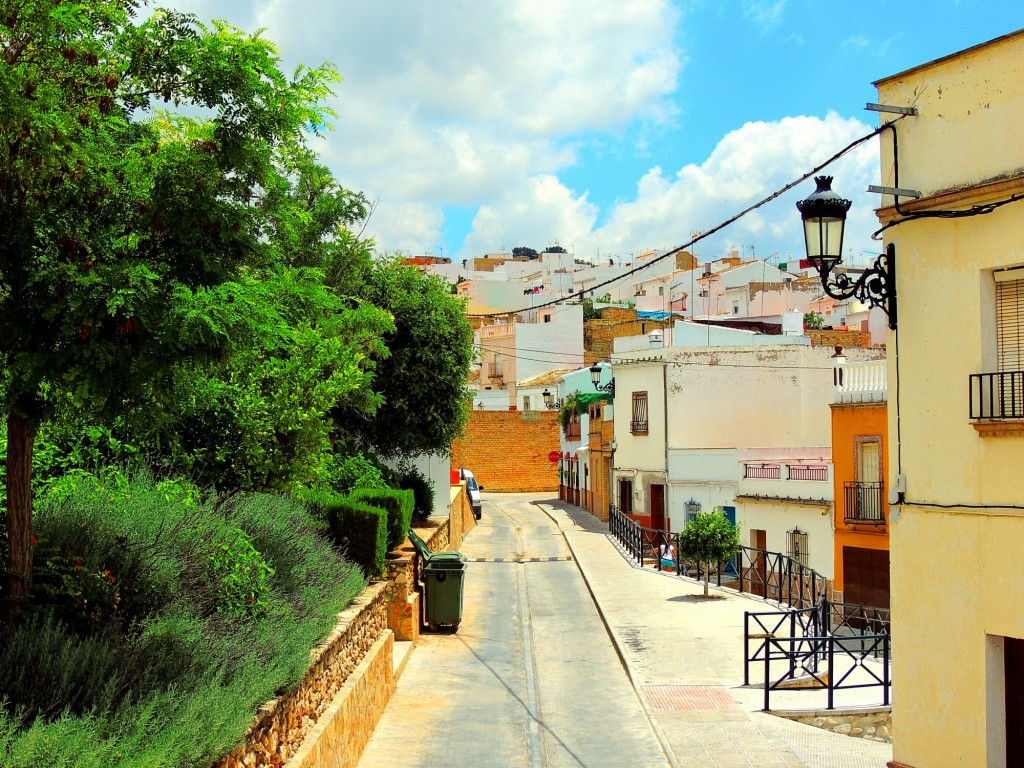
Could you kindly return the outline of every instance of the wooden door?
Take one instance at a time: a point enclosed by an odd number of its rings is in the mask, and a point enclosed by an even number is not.
[[[665,530],[665,485],[655,484],[650,485],[650,496],[651,528],[655,530]]]

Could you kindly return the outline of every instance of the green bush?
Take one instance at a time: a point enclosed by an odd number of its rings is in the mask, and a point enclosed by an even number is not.
[[[351,499],[369,504],[385,510],[387,514],[387,550],[391,551],[401,546],[408,534],[412,520],[415,502],[413,491],[387,488],[385,489],[357,489],[350,494]]]
[[[258,706],[299,682],[308,667],[309,651],[332,629],[337,615],[366,586],[362,573],[318,534],[306,508],[288,499],[269,495],[236,496],[219,505],[201,502],[191,486],[108,473],[102,480],[79,472],[49,486],[39,497],[35,517],[39,540],[35,552],[38,579],[27,615],[0,633],[0,768],[39,766],[89,766],[119,768],[206,766],[240,742]],[[382,531],[384,514],[375,510]]]
[[[309,510],[312,517],[319,521],[332,540],[350,560],[362,567],[368,577],[378,576],[384,573],[388,544],[388,513],[380,507],[322,489],[297,491],[296,496]]]
[[[411,468],[401,476],[400,484],[402,489],[411,490],[414,496],[414,506],[413,519],[417,521],[423,521],[433,514],[434,500],[434,481],[428,478],[419,470],[415,468]]]

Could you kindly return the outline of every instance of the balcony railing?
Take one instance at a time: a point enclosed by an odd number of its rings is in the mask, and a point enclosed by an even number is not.
[[[844,484],[845,488],[845,521],[849,523],[862,523],[878,525],[884,525],[885,521],[883,504],[884,482],[857,482],[849,481]]]
[[[578,420],[572,420],[566,425],[565,432],[565,439],[568,441],[579,441],[581,438],[581,422]]]
[[[649,425],[647,420],[635,420],[630,422],[630,431],[634,434],[647,434]]]
[[[781,479],[781,466],[777,464],[766,464],[744,463],[744,478],[771,479]]]
[[[834,402],[841,403],[885,402],[887,398],[887,364],[885,359],[852,363],[846,363],[837,358],[835,363],[834,380],[835,387]]]
[[[1024,371],[1007,372],[970,375],[970,419],[991,419],[995,420],[1024,419]]]
[[[799,465],[792,464],[788,466],[788,475],[790,480],[824,481],[828,480],[828,466]]]
[[[488,379],[503,379],[503,367],[502,363],[488,363]]]

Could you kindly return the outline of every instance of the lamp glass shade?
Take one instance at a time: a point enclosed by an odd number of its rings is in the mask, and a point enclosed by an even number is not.
[[[542,393],[542,397],[545,404],[549,406],[554,402],[554,398],[552,393],[546,389]]]
[[[851,201],[843,199],[831,189],[832,176],[820,176],[815,178],[817,189],[812,195],[796,204],[804,224],[805,243],[808,261],[815,267],[830,269],[841,260],[844,228],[847,212],[851,205]]]
[[[589,368],[591,379],[592,384],[596,387],[600,384],[601,374],[602,369],[597,363]]]
[[[805,243],[808,261],[814,266],[834,266],[841,258],[845,219],[843,218],[821,216],[805,219],[804,224]]]

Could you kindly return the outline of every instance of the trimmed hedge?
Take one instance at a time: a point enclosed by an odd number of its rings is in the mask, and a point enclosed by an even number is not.
[[[394,550],[402,545],[410,529],[415,505],[415,496],[412,490],[382,489],[363,488],[355,490],[350,494],[350,498],[385,510],[387,514],[387,545],[388,551]]]
[[[403,475],[400,481],[401,488],[412,491],[414,495],[414,508],[413,519],[417,521],[424,521],[433,514],[434,498],[434,482],[426,477],[422,472],[414,468]]]
[[[306,506],[312,516],[329,535],[336,545],[344,551],[347,558],[360,566],[368,578],[384,574],[386,557],[388,550],[388,513],[380,507],[324,489],[304,489],[296,493],[296,499]]]

